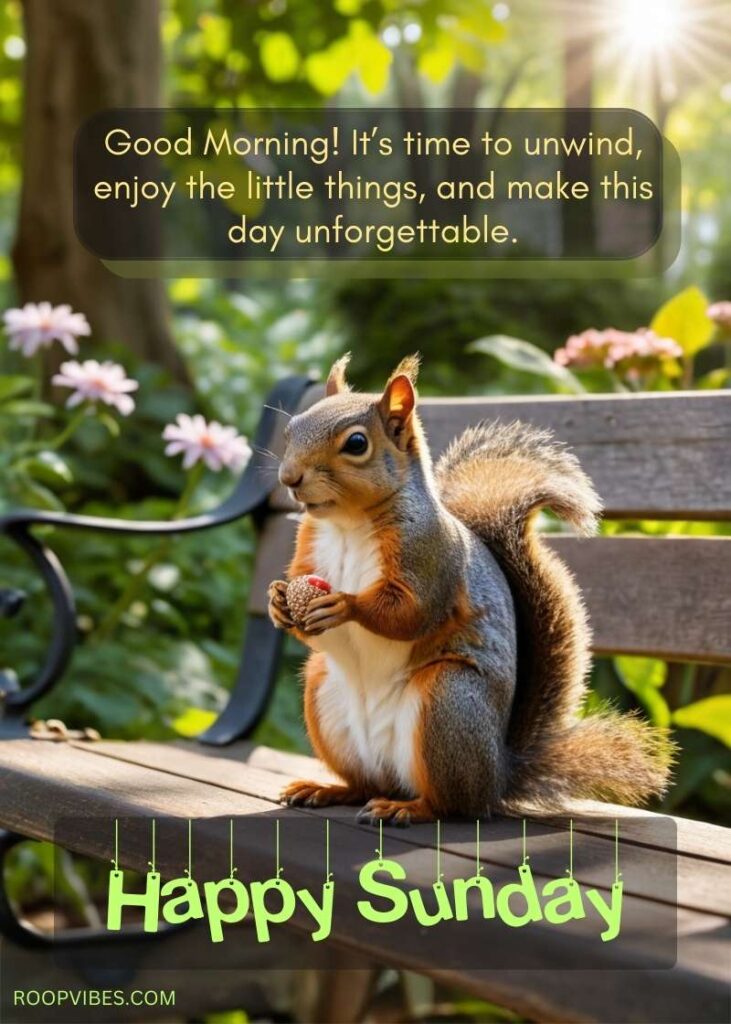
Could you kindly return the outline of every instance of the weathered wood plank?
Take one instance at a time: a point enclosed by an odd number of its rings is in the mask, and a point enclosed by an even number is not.
[[[638,1019],[671,1022],[698,1018],[708,1022],[724,1020],[727,1009],[726,964],[721,943],[725,938],[723,919],[681,910],[678,915],[680,940],[678,965],[670,970],[525,970],[526,965],[545,966],[546,948],[538,931],[520,933],[516,962],[523,968],[515,971],[448,970],[424,961],[423,950],[396,942],[387,929],[372,930],[360,923],[355,931],[346,911],[334,925],[335,941],[387,963],[430,973],[485,997],[496,999],[529,1016],[547,1021]],[[83,801],[83,816],[194,816],[202,839],[206,838],[205,819],[265,811],[267,803],[236,793],[66,747],[51,747],[30,740],[0,744],[0,823],[38,838],[53,838],[53,823],[61,817],[77,818]],[[287,877],[297,885],[321,884],[321,840],[315,844],[304,840],[288,851]],[[433,879],[433,858],[431,850],[416,851],[395,834],[389,833],[389,857],[408,857],[409,878]],[[342,828],[334,816],[331,826],[346,854],[343,863],[358,864],[368,843],[368,831]],[[198,844],[197,872],[203,877],[220,877],[221,851],[204,841]],[[145,870],[149,856],[149,833],[134,840],[126,835],[124,865]],[[247,845],[247,870],[253,876],[271,869],[271,849]],[[165,877],[181,873],[187,853],[166,848],[160,851],[160,869]],[[652,920],[655,904],[627,897],[624,913]],[[70,834],[67,846],[107,859],[111,854],[112,835],[97,849],[81,849]],[[460,859],[445,853],[442,866],[447,879],[463,874]],[[498,885],[515,874],[491,872]],[[280,818],[299,813],[278,810]],[[602,954],[611,958],[611,948]],[[469,942],[468,927],[463,936]]]
[[[463,429],[484,419],[508,422],[518,419],[552,430],[557,438],[570,445],[593,480],[603,500],[608,518],[727,520],[731,518],[731,392],[709,392],[633,395],[541,396],[493,398],[423,398],[420,407],[432,450],[437,456]],[[281,488],[273,497],[273,506],[280,509],[292,507]],[[308,405],[321,394],[321,388],[312,388],[306,399]]]
[[[225,772],[221,771],[220,760],[190,745],[184,748],[174,744],[104,742],[83,746],[86,751],[269,800],[276,805],[284,782],[280,774],[227,758]],[[626,891],[647,898],[675,901],[676,893],[669,890],[666,880],[677,872],[677,905],[707,913],[731,915],[731,863],[703,862],[679,854],[669,846],[655,853],[657,873],[654,879],[643,879],[643,890],[633,888],[632,878],[626,881]],[[564,871],[566,859],[566,831],[569,822],[553,825],[545,819],[539,824],[530,822],[527,831],[535,874],[556,877]],[[601,885],[606,881],[607,861],[611,860],[613,845],[607,820],[615,816],[620,822],[621,845],[625,842],[624,808],[617,808],[604,816],[605,835],[591,835],[582,844],[581,863],[575,867],[575,877],[584,884]],[[496,818],[483,827],[479,853],[484,863],[513,867],[520,859],[520,830],[515,819]],[[442,838],[443,849],[472,861],[475,853],[473,824],[453,822],[444,827]],[[434,846],[434,838],[423,830],[404,831],[401,837],[407,844]],[[305,772],[294,774],[308,778],[317,777],[318,761],[306,758]],[[342,818],[356,829],[355,811],[351,811]],[[653,829],[645,827],[643,837],[646,843],[654,840]],[[577,831],[585,832],[579,820],[574,823]],[[672,826],[663,833],[674,836],[676,830]],[[303,813],[320,814],[303,808]],[[640,834],[635,822],[634,835]],[[664,834],[658,831],[656,842]],[[653,818],[646,816],[645,825]]]
[[[668,660],[731,663],[731,591],[727,582],[731,579],[731,538],[603,537],[584,539],[550,534],[547,541],[571,567],[584,593],[594,634],[593,644],[595,652],[655,655]],[[267,519],[259,546],[250,597],[251,610],[266,614],[268,584],[283,574],[293,548],[296,522],[292,515],[282,514]]]
[[[549,543],[570,566],[583,590],[594,634],[593,647],[597,653],[647,654],[677,661],[731,662],[731,538],[602,537],[586,539],[554,536]]]
[[[326,782],[336,778],[321,762],[312,757],[245,741],[217,750],[203,748],[191,741],[178,741],[175,745],[186,751],[203,753],[207,757],[231,760],[283,776],[281,786],[285,785],[285,779],[308,777]],[[731,829],[699,821],[670,815],[677,832],[677,849],[680,854],[731,865]],[[594,801],[575,801],[566,812],[581,820],[580,827],[594,834],[607,835],[603,822],[608,817],[621,817],[624,840],[640,842],[644,834],[632,824],[653,816],[653,812],[644,809]],[[557,820],[539,814],[534,816],[538,820]],[[567,814],[558,818],[563,824],[567,824]]]

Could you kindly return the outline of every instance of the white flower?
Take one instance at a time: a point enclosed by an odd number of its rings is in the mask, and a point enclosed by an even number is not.
[[[71,307],[66,304],[54,307],[48,302],[28,303],[22,308],[13,308],[6,311],[3,316],[5,327],[9,337],[9,348],[21,351],[24,356],[31,357],[41,348],[47,348],[55,341],[59,341],[70,355],[78,352],[77,337],[90,335],[90,327],[84,314],[72,312]]]
[[[129,415],[136,405],[129,393],[140,387],[137,381],[126,377],[125,370],[121,365],[108,361],[101,363],[95,360],[87,360],[82,363],[75,361],[68,361],[61,364],[60,372],[52,377],[53,384],[73,389],[73,393],[66,403],[68,407],[75,407],[84,401],[95,402],[102,402],[117,409],[124,416]]]
[[[201,460],[213,471],[218,471],[225,467],[235,472],[241,471],[247,464],[251,456],[251,449],[245,437],[239,435],[234,427],[224,426],[216,421],[207,422],[202,415],[191,416],[180,413],[176,418],[176,423],[166,425],[162,437],[169,442],[165,449],[165,455],[173,456],[183,453],[183,469],[189,469],[197,462]]]

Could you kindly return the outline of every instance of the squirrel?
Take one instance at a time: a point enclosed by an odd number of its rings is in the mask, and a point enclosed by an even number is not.
[[[401,361],[380,395],[353,393],[344,378],[349,355],[332,365],[323,399],[288,421],[278,479],[304,508],[288,579],[314,573],[330,583],[332,591],[310,600],[303,622],[297,626],[287,604],[287,580],[276,580],[269,587],[269,615],[276,626],[293,634],[311,650],[304,672],[304,714],[311,747],[343,783],[293,781],[282,793],[282,801],[291,805],[363,804],[359,820],[404,825],[449,816],[476,818],[521,807],[556,808],[574,798],[594,798],[626,803],[643,802],[666,789],[673,752],[667,734],[637,716],[604,709],[581,718],[590,661],[590,633],[581,594],[569,570],[543,542],[533,523],[539,509],[549,508],[581,533],[593,532],[602,504],[576,458],[548,433],[517,422],[510,425],[484,423],[466,430],[433,465],[416,406],[417,355]]]

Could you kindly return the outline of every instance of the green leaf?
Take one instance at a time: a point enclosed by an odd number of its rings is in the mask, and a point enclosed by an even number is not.
[[[623,384],[616,374],[610,369],[602,367],[576,369],[575,375],[587,392],[594,393],[626,393],[628,389]]]
[[[670,724],[671,716],[669,706],[659,691],[664,685],[667,674],[667,666],[665,662],[652,658],[616,657],[614,661],[618,676],[623,685],[635,695],[645,709],[655,725],[666,727]]]
[[[207,1014],[205,1018],[206,1024],[248,1024],[250,1019],[246,1012],[242,1010],[230,1010],[228,1011],[212,1013]]]
[[[527,341],[504,335],[493,335],[476,340],[468,345],[466,351],[489,355],[513,369],[545,378],[553,381],[564,389],[576,393],[583,393],[585,389],[576,377],[564,367],[554,362],[547,353]]]
[[[215,60],[222,60],[227,54],[231,46],[231,23],[229,19],[212,13],[205,13],[200,15],[199,22],[201,30],[203,50],[207,55]]]
[[[353,70],[352,58],[345,40],[337,40],[332,45],[321,51],[308,55],[305,61],[305,73],[309,84],[323,96],[330,97],[340,90]]]
[[[38,482],[52,486],[59,486],[72,483],[73,478],[70,468],[63,458],[53,451],[44,450],[20,462],[18,468]]]
[[[617,656],[615,660],[615,664],[621,674],[623,682],[627,685],[635,688],[648,686],[658,689],[663,687],[666,681],[667,669],[666,663],[658,659],[622,656]]]
[[[433,83],[438,85],[445,81],[455,64],[456,56],[453,40],[448,37],[446,33],[442,33],[437,39],[435,44],[424,50],[419,56],[417,64],[418,71]]]
[[[695,702],[675,711],[672,716],[674,724],[684,728],[697,729],[719,740],[727,746],[731,747],[731,695],[717,695]]]
[[[370,25],[365,20],[359,19],[351,22],[349,29],[349,38],[359,75],[364,87],[369,94],[376,95],[382,92],[387,85],[392,56],[390,51]]]
[[[181,735],[187,737],[192,737],[196,736],[212,725],[218,716],[218,712],[205,710],[193,707],[189,707],[181,714],[176,717],[171,723],[174,729]]]
[[[120,427],[118,421],[111,415],[105,412],[101,411],[96,415],[98,420],[107,430],[111,436],[117,438],[120,434]]]
[[[701,390],[708,390],[725,388],[731,375],[729,368],[721,367],[711,371],[696,380],[696,387]]]
[[[296,75],[299,67],[300,57],[298,50],[292,37],[284,32],[273,32],[262,35],[260,43],[260,58],[264,71],[271,82],[284,82],[291,81]]]
[[[651,328],[657,335],[675,340],[686,356],[692,356],[709,344],[715,332],[715,326],[707,315],[708,299],[698,287],[692,286],[680,292],[663,305],[656,313],[651,323]]]
[[[58,511],[63,510],[63,505],[53,492],[43,485],[24,475],[15,477],[9,489],[13,500],[17,505],[52,511]]]
[[[27,394],[31,391],[33,384],[32,378],[26,376],[14,375],[5,375],[0,378],[0,403],[4,403],[9,399],[21,395]]]
[[[55,416],[56,410],[52,405],[39,401],[19,399],[6,402],[0,406],[0,412],[5,416],[22,417],[26,417],[30,416],[48,418]]]

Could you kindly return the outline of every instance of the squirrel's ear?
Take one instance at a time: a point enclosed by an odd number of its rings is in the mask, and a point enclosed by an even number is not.
[[[403,358],[391,375],[389,382],[401,374],[407,377],[415,387],[417,381],[420,365],[420,357],[419,353],[415,353]]]
[[[351,358],[351,353],[347,353],[334,363],[330,370],[326,383],[326,396],[330,397],[336,394],[346,392],[350,390],[349,386],[346,381],[345,372]]]
[[[387,429],[396,442],[404,435],[404,429],[408,424],[416,404],[416,395],[414,386],[410,377],[400,372],[390,379],[379,403],[379,408]]]

